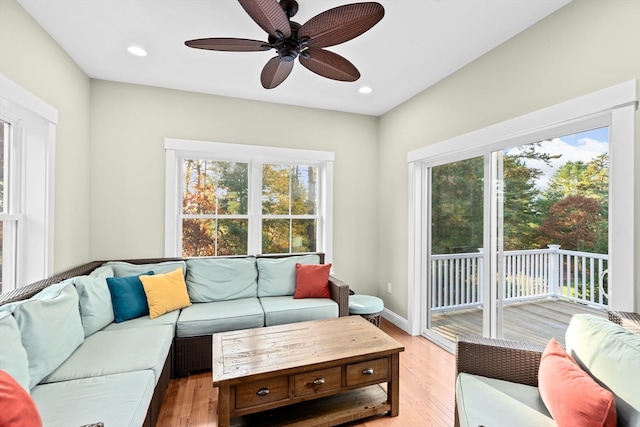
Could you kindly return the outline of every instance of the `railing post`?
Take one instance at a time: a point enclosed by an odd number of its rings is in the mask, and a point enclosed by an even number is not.
[[[560,258],[559,250],[562,245],[550,244],[546,246],[548,246],[551,251],[549,258],[549,266],[550,286],[551,296],[558,297],[558,292],[560,272],[561,265]]]

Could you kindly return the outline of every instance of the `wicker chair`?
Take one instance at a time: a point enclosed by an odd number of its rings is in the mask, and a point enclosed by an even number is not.
[[[456,347],[456,378],[461,372],[538,387],[538,373],[541,356],[545,346],[531,343],[494,339],[477,336],[463,335],[458,335]],[[609,320],[620,325],[634,333],[640,334],[640,315],[636,313],[609,311]],[[456,401],[454,418],[456,427],[460,426]]]

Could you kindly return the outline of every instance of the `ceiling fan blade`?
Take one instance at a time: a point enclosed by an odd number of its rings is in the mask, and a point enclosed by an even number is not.
[[[291,37],[291,25],[286,13],[280,5],[277,0],[238,0],[241,5],[249,15],[261,28],[274,37],[278,37],[278,33],[282,34],[285,39]]]
[[[307,46],[321,48],[336,45],[352,39],[367,31],[380,21],[384,16],[385,11],[381,4],[374,2],[364,2],[345,5],[330,9],[312,18],[303,25],[298,32],[298,38],[310,38]]]
[[[335,53],[323,49],[315,48],[308,48],[300,54],[299,58],[302,65],[314,73],[333,80],[352,82],[358,80],[360,76],[359,72],[353,64],[343,57]]]
[[[271,89],[276,87],[282,83],[289,75],[293,69],[294,61],[282,61],[278,55],[267,62],[261,73],[261,83],[265,89]]]
[[[271,46],[266,42],[256,40],[233,38],[205,38],[199,39],[189,40],[185,42],[185,45],[192,48],[220,51],[247,52],[250,51],[265,51],[271,49]]]

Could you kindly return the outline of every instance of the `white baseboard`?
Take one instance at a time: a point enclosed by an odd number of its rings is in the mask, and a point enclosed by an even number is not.
[[[385,307],[381,315],[381,316],[410,335],[411,335],[411,329],[409,325],[408,320],[400,316],[386,308]]]

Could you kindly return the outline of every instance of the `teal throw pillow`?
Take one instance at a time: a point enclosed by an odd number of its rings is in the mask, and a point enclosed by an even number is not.
[[[138,276],[127,276],[125,277],[111,277],[106,279],[111,296],[115,321],[117,323],[136,318],[149,314],[148,301],[142,284]],[[152,275],[155,274],[151,271],[144,275]]]

